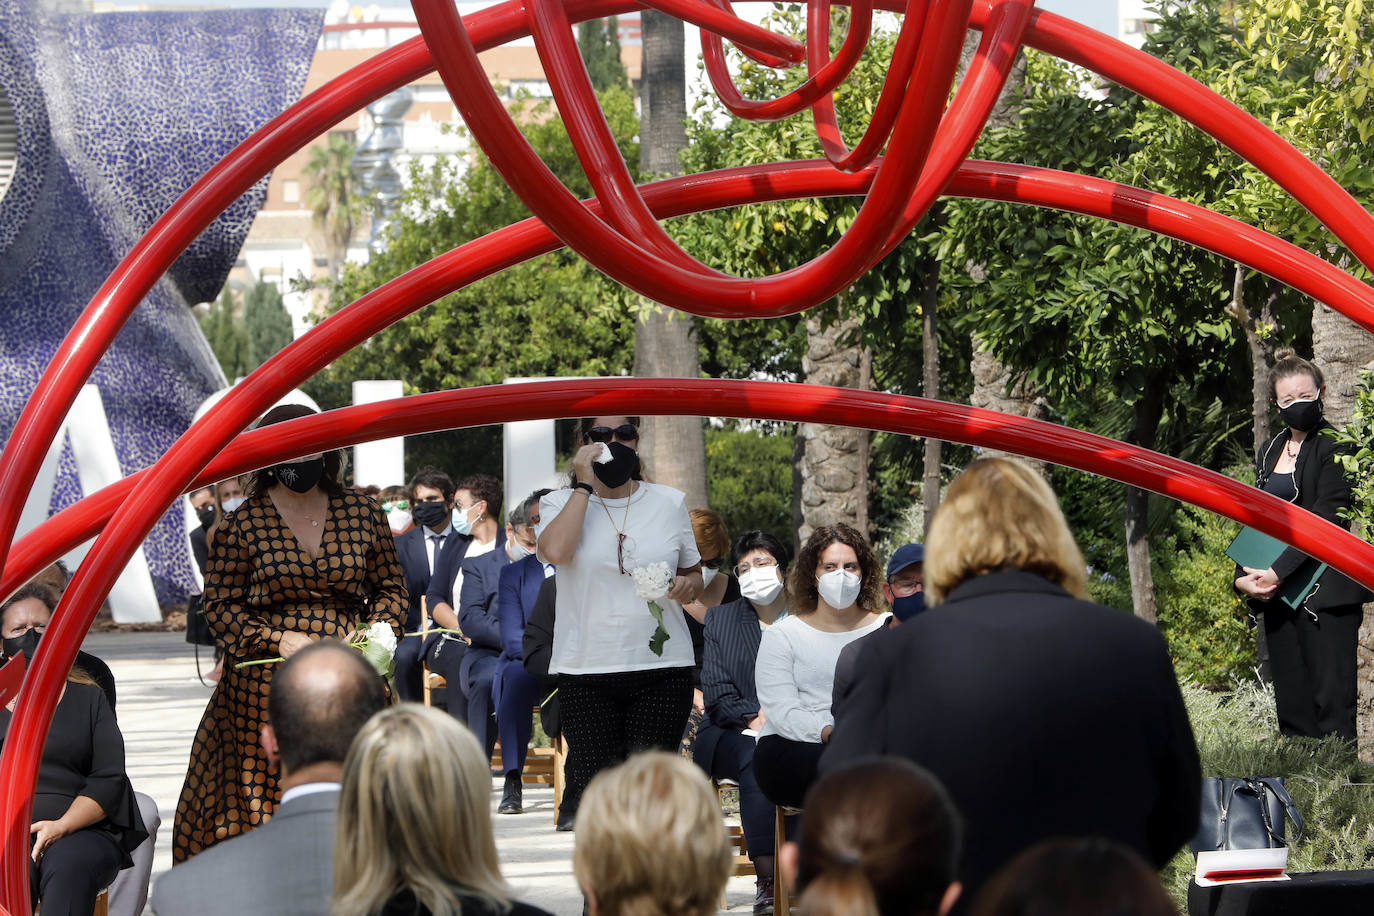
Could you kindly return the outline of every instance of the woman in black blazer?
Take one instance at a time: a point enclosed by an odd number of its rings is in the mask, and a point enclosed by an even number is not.
[[[994,458],[976,461],[951,484],[930,528],[925,557],[925,594],[932,609],[877,637],[862,653],[850,700],[841,708],[821,770],[876,753],[903,756],[928,769],[946,786],[966,821],[966,845],[960,877],[970,897],[991,874],[1022,850],[1047,837],[1101,835],[1124,843],[1161,868],[1197,830],[1201,777],[1198,753],[1164,639],[1157,628],[1131,614],[1083,600],[1087,569],[1051,490],[1037,473],[1017,460]]]
[[[1370,592],[1330,567],[1322,574],[1297,611],[1272,598],[1281,582],[1294,576],[1310,577],[1317,561],[1291,546],[1267,569],[1236,567],[1235,587],[1245,595],[1253,618],[1263,617],[1281,733],[1319,738],[1331,733],[1354,741],[1356,720],[1356,651],[1364,601],[1370,600]],[[1257,455],[1256,486],[1310,511],[1335,524],[1349,527],[1339,513],[1351,507],[1351,484],[1337,460],[1339,447],[1327,431],[1333,428],[1323,417],[1322,400],[1325,390],[1321,371],[1313,364],[1283,351],[1269,375],[1270,393],[1287,427],[1267,442]]]
[[[757,733],[764,721],[755,686],[755,664],[763,629],[787,613],[786,575],[789,553],[779,538],[755,529],[738,537],[731,551],[731,563],[743,597],[710,609],[706,615],[701,681],[707,716],[698,730],[692,757],[711,777],[734,779],[739,785],[741,816],[747,852],[755,867],[756,879],[755,913],[772,911],[774,866],[773,806],[759,789],[752,767]]]

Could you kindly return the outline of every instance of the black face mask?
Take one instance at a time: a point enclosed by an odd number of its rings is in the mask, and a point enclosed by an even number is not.
[[[6,658],[13,658],[21,653],[25,656],[26,664],[31,663],[41,635],[35,628],[30,628],[18,637],[3,637],[2,646]]]
[[[450,517],[450,510],[443,501],[427,501],[412,504],[411,511],[414,521],[421,526],[431,528]]]
[[[324,468],[324,462],[323,457],[296,462],[279,464],[273,467],[273,472],[277,479],[285,486],[298,493],[306,493],[316,485],[322,477]]]
[[[1322,401],[1320,397],[1312,401],[1299,401],[1279,409],[1279,414],[1287,426],[1291,429],[1305,433],[1313,430],[1321,423],[1323,416],[1323,408]]]
[[[201,527],[207,529],[213,524],[215,517],[215,508],[213,504],[208,504],[201,507],[196,510],[198,519]]]
[[[615,489],[625,484],[638,473],[640,467],[639,456],[635,450],[620,442],[613,441],[605,444],[611,453],[611,461],[602,463],[593,463],[593,471],[597,478],[608,488]]]

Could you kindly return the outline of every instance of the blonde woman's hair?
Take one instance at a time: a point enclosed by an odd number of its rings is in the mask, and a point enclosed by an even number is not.
[[[489,808],[490,766],[476,737],[449,715],[417,704],[406,703],[385,709],[369,720],[354,740],[344,764],[338,816],[334,894],[329,912],[335,916],[371,916],[380,912],[391,897],[405,888],[413,892],[418,903],[435,916],[458,916],[462,910],[459,893],[486,898],[502,913],[510,908],[511,893],[500,873]]]
[[[716,912],[731,868],[732,856],[719,803],[701,769],[679,756],[653,750],[633,756],[626,762],[599,774],[590,782],[579,805],[573,866],[577,880],[587,894],[595,897],[598,916],[707,916]]]
[[[1042,575],[1081,599],[1086,595],[1086,568],[1082,554],[1073,538],[1053,491],[1041,476],[1025,464],[1012,458],[981,458],[970,465],[950,485],[938,509],[925,542],[925,589],[927,604],[941,603],[958,584],[980,575],[1006,568],[1017,568]]]

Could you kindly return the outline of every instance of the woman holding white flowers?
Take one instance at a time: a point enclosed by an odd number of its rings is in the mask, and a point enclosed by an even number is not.
[[[556,620],[550,672],[558,676],[563,735],[568,739],[567,782],[558,828],[570,829],[582,791],[596,773],[625,759],[630,752],[648,749],[676,750],[692,706],[693,647],[681,608],[657,603],[664,596],[682,604],[692,602],[703,587],[698,550],[682,492],[641,479],[636,417],[610,416],[585,419],[578,426],[582,445],[573,458],[572,487],[547,494],[541,501],[537,554],[543,561],[557,566]]]
[[[205,621],[225,654],[224,673],[210,699],[196,735],[173,827],[173,861],[181,862],[212,845],[259,826],[273,815],[279,794],[277,775],[271,771],[259,740],[260,727],[267,722],[268,689],[277,665],[241,663],[288,657],[315,640],[331,638],[347,640],[379,622],[398,632],[407,607],[407,594],[388,521],[375,500],[344,488],[340,481],[342,453],[335,451],[286,461],[250,476],[245,503],[226,515],[211,542],[204,591]],[[299,405],[281,405],[268,412],[258,427],[310,415],[314,412]]]
[[[762,635],[755,670],[756,685],[764,719],[754,760],[755,776],[763,793],[777,805],[800,807],[816,772],[821,755],[833,729],[832,702],[834,672],[840,652],[846,645],[880,627],[887,616],[880,589],[882,579],[876,555],[862,534],[846,524],[817,527],[802,547],[788,580],[789,614]]]

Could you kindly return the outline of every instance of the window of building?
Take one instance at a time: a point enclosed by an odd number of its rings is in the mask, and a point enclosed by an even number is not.
[[[300,199],[300,188],[298,180],[290,179],[285,179],[282,184],[282,195],[284,203],[291,204],[299,203]]]

